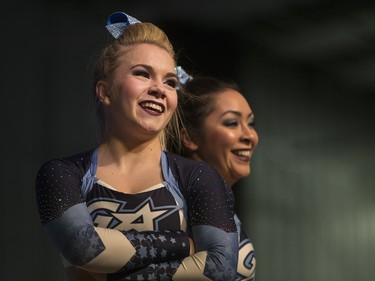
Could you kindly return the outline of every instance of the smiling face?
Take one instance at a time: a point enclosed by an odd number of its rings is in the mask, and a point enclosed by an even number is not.
[[[194,141],[196,145],[193,158],[204,161],[215,167],[227,182],[232,185],[240,179],[249,175],[250,171],[250,160],[254,150],[258,143],[258,135],[254,127],[254,116],[248,102],[239,92],[229,89],[222,92],[216,96],[216,102],[213,110],[204,120],[199,136],[195,137]]]
[[[125,136],[139,138],[143,140],[157,136],[163,130],[175,111],[177,104],[177,99],[176,86],[178,82],[174,69],[175,65],[173,58],[166,50],[155,45],[142,43],[143,44],[134,44],[123,48],[120,58],[120,64],[114,71],[111,81],[100,81],[97,85],[97,95],[103,106],[105,118],[105,129],[107,135],[115,135],[121,137]]]

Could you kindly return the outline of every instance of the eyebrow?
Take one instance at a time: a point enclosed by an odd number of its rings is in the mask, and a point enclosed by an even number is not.
[[[229,113],[239,116],[242,116],[242,113],[238,111],[230,110],[228,110],[221,114],[221,116],[223,116]],[[254,117],[254,116],[253,112],[250,112],[247,117],[247,118]]]

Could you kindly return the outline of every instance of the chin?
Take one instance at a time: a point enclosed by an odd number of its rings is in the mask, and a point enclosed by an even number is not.
[[[250,172],[250,168],[249,170],[243,171],[243,170],[241,171],[237,171],[236,175],[237,175],[238,180],[239,180],[248,176],[249,176]]]

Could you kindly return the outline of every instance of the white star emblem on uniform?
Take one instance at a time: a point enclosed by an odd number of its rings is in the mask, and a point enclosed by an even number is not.
[[[155,219],[156,219],[164,214],[170,210],[166,209],[159,210],[154,208],[153,204],[152,199],[149,199],[144,202],[144,205],[134,212],[128,213],[112,213],[113,217],[117,218],[121,223],[115,228],[127,230],[134,229],[138,231],[153,230],[155,229],[154,224]]]

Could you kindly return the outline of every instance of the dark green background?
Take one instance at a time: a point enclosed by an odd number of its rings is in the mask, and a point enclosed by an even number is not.
[[[192,73],[201,73],[237,79],[255,111],[260,142],[252,161],[252,175],[235,186],[238,213],[254,243],[257,256],[257,281],[370,281],[374,280],[375,228],[374,140],[375,72],[375,5],[365,1],[273,1],[269,0],[247,1],[40,1],[9,1],[1,7],[1,102],[2,210],[0,279],[5,281],[26,280],[64,280],[63,270],[57,253],[43,231],[38,219],[34,195],[34,180],[36,172],[43,161],[55,157],[69,155],[91,147],[97,141],[91,105],[91,76],[92,62],[109,37],[104,27],[107,16],[115,10],[122,10],[141,20],[155,23],[166,31],[179,54],[179,63]]]

